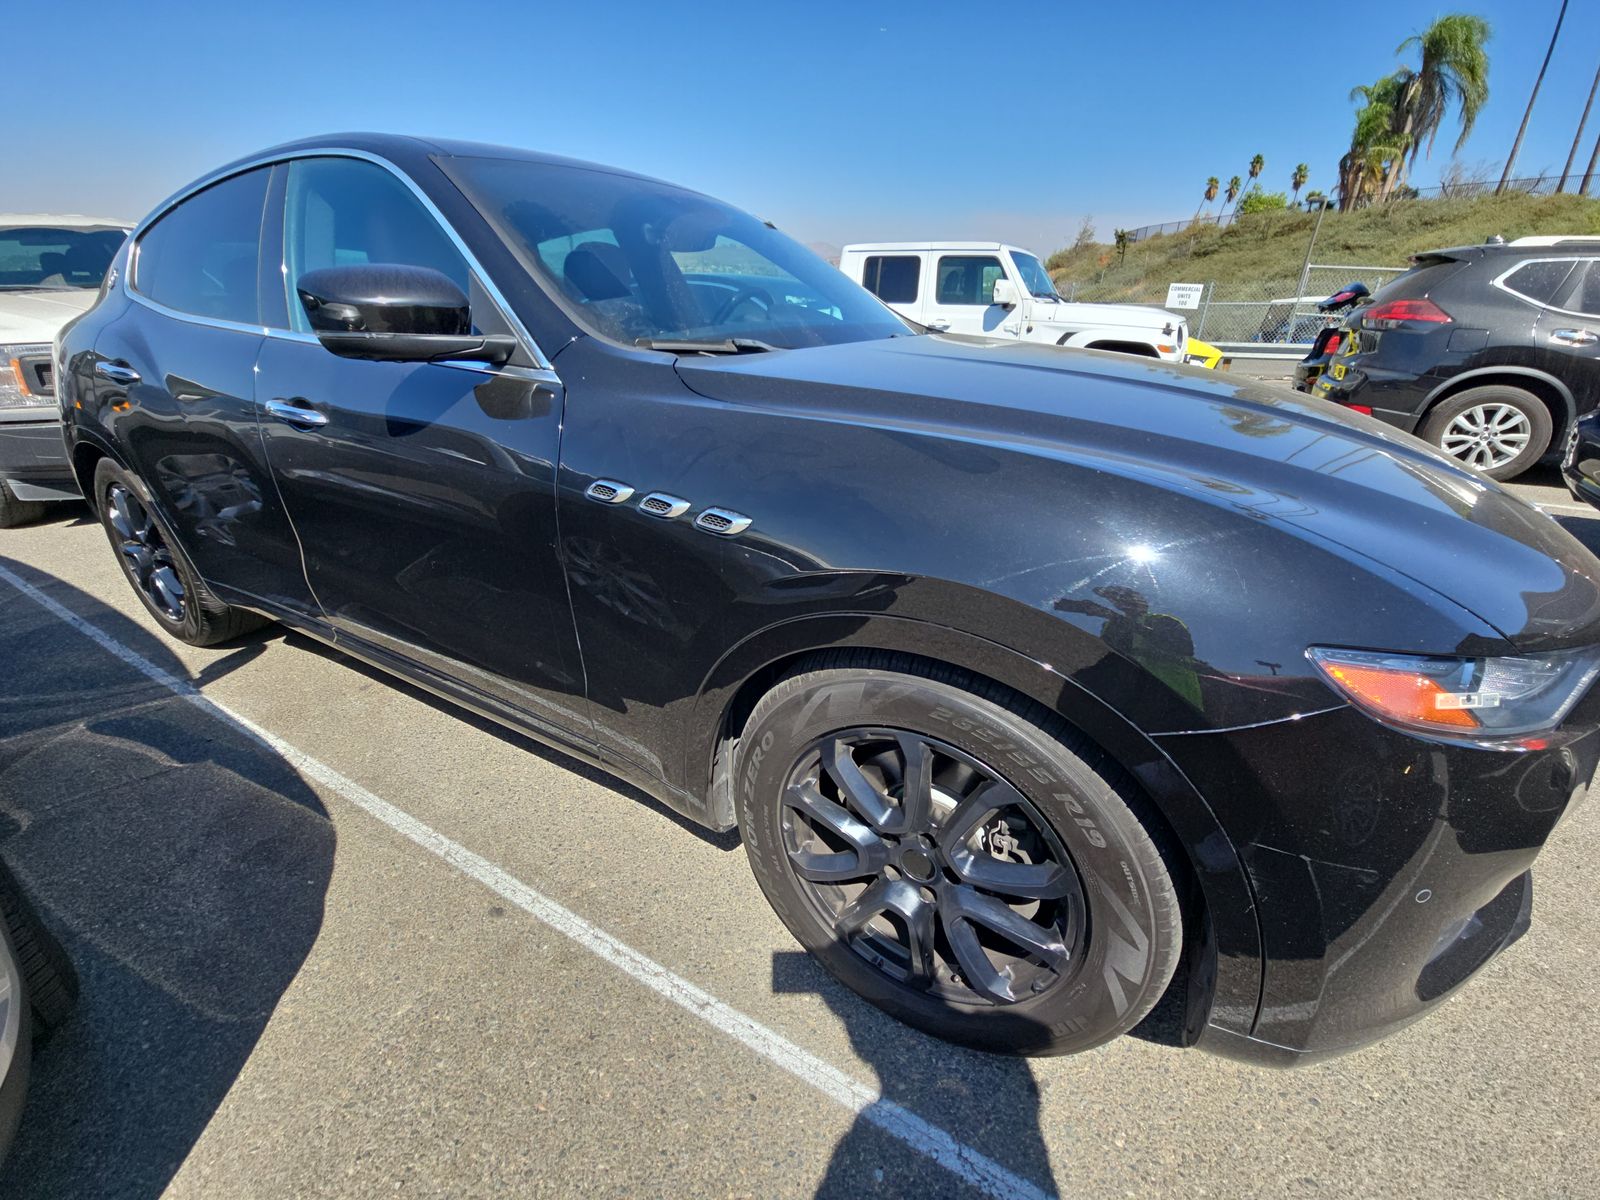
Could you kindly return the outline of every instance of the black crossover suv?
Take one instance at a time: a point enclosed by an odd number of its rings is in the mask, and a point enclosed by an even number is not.
[[[616,170],[501,148],[351,134],[286,145],[220,169],[165,201],[129,238],[99,305],[63,334],[57,357],[70,458],[139,600],[172,636],[207,646],[271,618],[611,770],[712,829],[739,828],[761,889],[796,937],[848,986],[917,1027],[1014,1054],[1082,1051],[1131,1028],[1172,987],[1188,1043],[1279,1063],[1353,1048],[1424,1014],[1528,927],[1533,858],[1596,768],[1600,720],[1600,564],[1546,516],[1387,425],[1276,388],[1118,356],[921,333],[773,227],[700,194]]]
[[[1306,390],[1370,414],[1420,437],[1493,479],[1505,480],[1519,475],[1549,451],[1561,447],[1574,420],[1600,405],[1600,237],[1538,237],[1428,252],[1412,257],[1413,268],[1375,293],[1372,304],[1354,310],[1331,345],[1326,369]]]

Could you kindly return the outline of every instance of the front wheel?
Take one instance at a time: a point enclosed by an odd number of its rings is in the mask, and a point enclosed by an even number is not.
[[[1543,456],[1552,439],[1553,425],[1549,410],[1538,397],[1522,389],[1498,383],[1467,389],[1436,405],[1420,429],[1423,438],[1466,465],[1495,480],[1509,480],[1523,473]]]
[[[765,895],[792,933],[839,980],[889,1013],[932,1034],[984,1050],[1014,1054],[1064,1054],[1092,1048],[1130,1029],[1156,1004],[1174,973],[1181,945],[1181,919],[1173,876],[1144,819],[1145,803],[1111,763],[1057,720],[992,684],[895,656],[878,655],[854,665],[809,671],[785,679],[757,705],[740,740],[736,777],[740,824],[751,864]]]

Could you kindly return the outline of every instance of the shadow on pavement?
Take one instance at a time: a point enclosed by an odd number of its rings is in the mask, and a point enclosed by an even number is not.
[[[1040,1092],[1028,1060],[965,1050],[912,1029],[873,1007],[833,979],[808,953],[797,950],[773,953],[773,987],[779,993],[815,993],[823,999],[848,1031],[854,1051],[875,1071],[883,1098],[912,1112],[1046,1193],[1054,1195],[1051,1161],[1039,1124]],[[819,1200],[847,1200],[867,1196],[979,1194],[913,1151],[862,1113],[838,1143],[816,1194]],[[916,1185],[931,1175],[938,1180],[934,1190]]]
[[[156,1197],[167,1187],[226,1095],[319,933],[335,847],[335,830],[314,792],[273,751],[137,672],[0,579],[0,852],[72,959],[82,982],[78,1009],[39,1049],[18,1138],[0,1172],[0,1194],[9,1197]],[[5,566],[172,676],[190,678],[182,663],[156,637],[87,594],[2,557]],[[258,640],[222,652],[202,674],[211,679],[262,652]]]

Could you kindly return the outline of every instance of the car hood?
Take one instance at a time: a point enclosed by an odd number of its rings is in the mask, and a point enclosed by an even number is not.
[[[994,443],[1141,481],[1309,534],[1415,581],[1469,610],[1524,652],[1600,642],[1600,562],[1550,517],[1415,439],[1367,417],[1282,387],[1151,360],[1029,344],[947,336],[906,337],[732,357],[680,357],[677,370],[688,386],[713,400],[812,409],[820,416],[902,428],[920,434]]]
[[[1063,302],[1056,302],[1035,298],[1029,314],[1033,321],[1059,322],[1103,326],[1116,326],[1158,331],[1170,326],[1175,327],[1179,319],[1162,309],[1134,305]]]
[[[93,306],[98,296],[95,288],[46,291],[0,291],[0,343],[50,343],[61,327]]]

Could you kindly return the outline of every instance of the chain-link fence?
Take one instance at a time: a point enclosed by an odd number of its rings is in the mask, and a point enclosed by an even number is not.
[[[1065,283],[1059,286],[1068,301],[1135,304],[1164,308],[1187,319],[1191,336],[1217,344],[1303,345],[1312,341],[1327,319],[1316,311],[1316,303],[1353,282],[1362,282],[1373,293],[1407,268],[1363,265],[1311,264],[1303,282],[1297,279],[1236,282],[1192,281],[1201,290],[1190,293],[1194,308],[1168,307],[1169,289],[1163,284],[1130,289],[1126,284]]]

